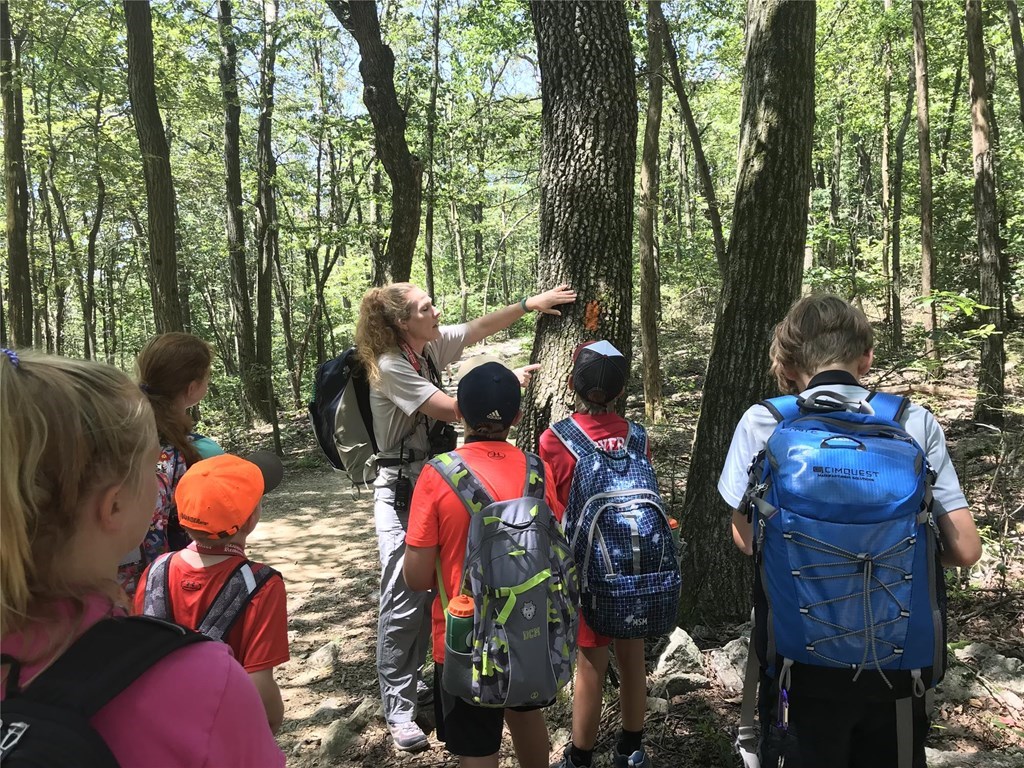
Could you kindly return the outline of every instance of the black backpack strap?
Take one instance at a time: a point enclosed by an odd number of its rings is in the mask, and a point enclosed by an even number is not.
[[[204,636],[173,623],[146,616],[108,618],[96,623],[77,640],[55,662],[32,681],[17,697],[76,711],[86,719],[90,718],[160,660],[178,649],[205,640]]]
[[[244,558],[226,580],[197,628],[199,632],[214,640],[223,641],[235,623],[241,616],[255,595],[278,572],[266,565],[254,569],[250,561]]]

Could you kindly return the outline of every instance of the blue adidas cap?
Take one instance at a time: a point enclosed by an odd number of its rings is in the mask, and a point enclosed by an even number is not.
[[[457,402],[465,423],[471,428],[507,429],[511,426],[520,409],[521,395],[519,382],[514,373],[499,362],[485,362],[471,370],[462,377],[458,385]]]

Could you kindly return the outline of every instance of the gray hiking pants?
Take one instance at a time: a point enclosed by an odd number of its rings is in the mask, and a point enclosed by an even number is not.
[[[407,586],[402,573],[408,513],[398,513],[393,509],[394,490],[397,468],[382,468],[375,484],[375,522],[381,566],[377,651],[377,670],[385,717],[388,722],[394,724],[411,721],[417,716],[417,681],[428,650],[431,630],[431,607],[435,592],[414,592]],[[402,474],[410,475],[406,466]],[[412,466],[417,471],[422,463]]]

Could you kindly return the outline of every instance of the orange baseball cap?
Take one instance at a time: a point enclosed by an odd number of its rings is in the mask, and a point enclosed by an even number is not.
[[[237,533],[253,513],[265,493],[277,487],[283,476],[283,466],[277,456],[270,452],[258,451],[244,458],[229,454],[223,454],[199,461],[188,469],[176,485],[175,498],[179,520],[184,528],[204,532],[218,538],[225,538]]]

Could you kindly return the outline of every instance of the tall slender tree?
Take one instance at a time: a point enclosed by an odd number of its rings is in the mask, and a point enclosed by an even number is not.
[[[977,397],[974,409],[974,419],[1001,427],[1003,421],[1004,373],[1005,360],[1002,313],[1003,308],[1002,285],[1000,278],[1000,241],[998,227],[995,169],[991,139],[991,105],[986,86],[986,67],[981,0],[967,0],[965,9],[970,87],[975,213],[979,261],[980,289],[979,299],[986,308],[981,311],[981,321],[989,326],[991,331],[982,341]]]
[[[29,196],[23,143],[24,131],[24,117],[21,80],[16,61],[20,44],[13,33],[7,0],[0,0],[0,86],[3,96],[4,150],[6,210],[6,232],[8,256],[9,295],[8,300],[10,343],[29,347],[33,341],[33,306],[28,238]]]
[[[265,390],[253,372],[255,361],[255,332],[246,258],[240,150],[240,123],[241,109],[237,81],[237,52],[231,0],[219,0],[217,21],[220,46],[219,71],[224,113],[224,141],[223,146],[225,175],[226,227],[230,313],[234,335],[234,353],[247,401],[251,407],[265,398]]]
[[[373,278],[374,284],[381,285],[391,281],[405,281],[409,279],[420,223],[423,166],[419,158],[410,152],[406,139],[406,114],[398,100],[394,79],[395,59],[391,48],[383,42],[375,0],[328,0],[328,6],[356,41],[360,52],[360,72],[363,82],[363,99],[374,127],[377,154],[391,182],[392,188],[390,231],[382,263],[376,261]]]
[[[701,192],[705,199],[708,220],[711,227],[716,257],[720,270],[724,271],[725,265],[726,250],[719,208],[709,165],[706,158],[700,131],[693,114],[678,63],[678,58],[671,32],[665,21],[659,4],[655,12],[659,18],[665,49],[665,57],[668,63],[671,76],[671,83],[678,99],[680,111],[694,154],[694,160],[700,184]],[[680,175],[685,175],[687,171],[685,160],[685,143],[680,136]],[[687,195],[687,213],[689,222],[689,195]],[[688,190],[689,183],[687,178],[685,185]]]
[[[152,16],[149,0],[123,0],[127,32],[127,78],[131,107],[142,160],[146,188],[151,287],[155,325],[158,332],[184,330],[179,294],[175,225],[175,194],[170,163],[170,152],[159,110],[155,87]]]
[[[636,158],[637,101],[632,51],[624,2],[578,1],[554,2],[532,0],[530,10],[538,48],[542,101],[541,226],[538,274],[541,286],[570,283],[580,296],[573,308],[562,307],[563,318],[544,315],[537,322],[532,361],[544,363],[534,380],[519,433],[520,445],[534,445],[542,430],[570,409],[564,380],[576,345],[586,339],[607,338],[629,358],[631,347],[633,190]]]
[[[1022,127],[1024,127],[1024,39],[1022,35],[1017,0],[1007,0],[1008,10],[1008,19],[1011,35],[1013,54],[1014,58],[1017,92],[1020,108],[1019,114]]]
[[[277,420],[273,394],[272,371],[273,278],[278,246],[278,221],[276,192],[274,187],[277,167],[272,140],[276,70],[278,11],[277,0],[263,0],[263,44],[260,65],[260,109],[257,137],[257,181],[255,237],[257,249],[255,343],[256,391],[262,393],[257,402],[257,411],[265,420]]]
[[[912,21],[913,25],[918,138],[920,175],[921,267],[921,295],[927,302],[925,320],[926,342],[926,354],[934,360],[940,359],[936,336],[936,307],[931,298],[935,277],[935,260],[933,250],[933,213],[928,81],[927,51],[923,0],[912,0]]]
[[[664,37],[661,28],[665,26],[659,0],[650,0],[648,4],[647,25],[648,60],[648,97],[641,166],[640,188],[641,200],[638,223],[640,258],[640,327],[645,413],[648,422],[656,423],[662,420],[662,388],[658,339],[658,315],[660,284],[656,227],[660,191],[659,176],[659,135],[662,117],[662,68]]]
[[[728,253],[682,514],[690,547],[683,563],[684,583],[689,585],[682,598],[684,616],[706,620],[743,617],[748,612],[749,574],[743,558],[725,538],[730,512],[714,485],[725,459],[733,429],[746,407],[775,389],[768,373],[768,349],[773,328],[799,294],[807,230],[814,120],[815,4],[798,0],[749,0],[747,10],[747,40],[743,84],[738,177]]]

